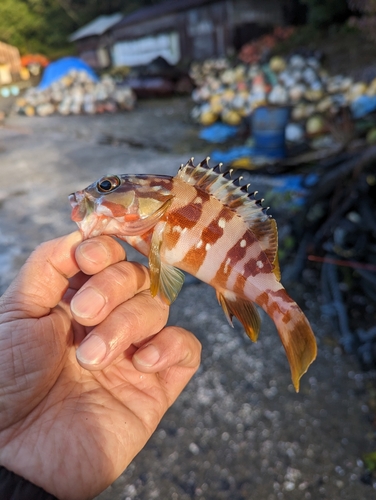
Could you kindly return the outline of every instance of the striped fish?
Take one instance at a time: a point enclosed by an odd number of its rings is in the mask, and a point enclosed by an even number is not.
[[[156,175],[107,175],[83,190],[70,195],[73,218],[85,238],[106,234],[113,235],[129,243],[149,259],[152,296],[158,295],[169,305],[175,300],[183,284],[185,271],[212,286],[230,324],[234,316],[240,321],[251,340],[256,342],[260,327],[260,319],[255,303],[259,306],[273,319],[286,352],[295,389],[299,391],[299,380],[315,358],[317,350],[314,336],[308,321],[299,307],[289,296],[280,282],[280,273],[277,254],[278,238],[276,223],[248,190],[248,186],[242,186],[238,180],[231,180],[231,171],[221,172],[221,165],[210,168],[207,159],[195,166],[192,159],[182,166],[175,177]]]

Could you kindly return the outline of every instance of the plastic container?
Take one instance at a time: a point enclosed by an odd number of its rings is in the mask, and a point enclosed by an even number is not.
[[[255,109],[251,116],[252,136],[254,140],[255,151],[255,155],[260,156],[264,156],[273,159],[282,159],[286,157],[286,150],[285,131],[290,115],[290,107],[286,106],[279,107],[275,106],[262,106]]]

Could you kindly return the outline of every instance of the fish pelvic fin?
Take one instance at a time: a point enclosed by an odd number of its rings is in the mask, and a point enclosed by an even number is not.
[[[185,277],[184,273],[177,268],[161,260],[160,249],[162,244],[164,231],[166,223],[164,222],[159,222],[155,228],[152,236],[149,257],[150,281],[151,283],[150,288],[151,294],[153,297],[157,295],[162,299],[162,301],[169,305],[175,301],[183,285]]]
[[[306,317],[299,307],[288,295],[286,291],[283,289],[278,292],[278,306],[267,307],[266,310],[275,323],[289,362],[292,380],[296,392],[299,392],[300,379],[307,371],[310,365],[315,359],[317,355],[317,346],[314,334]],[[280,307],[283,303],[283,309]]]
[[[223,292],[216,290],[217,299],[223,310],[230,325],[233,326],[232,319],[235,316],[243,326],[246,333],[253,342],[257,342],[258,335],[260,330],[261,320],[258,312],[255,306],[252,302],[243,299],[232,292],[224,291]]]

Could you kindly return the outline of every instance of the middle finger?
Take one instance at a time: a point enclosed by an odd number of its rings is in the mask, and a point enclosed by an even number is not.
[[[76,321],[85,326],[93,326],[98,324],[104,320],[117,306],[133,297],[138,293],[149,288],[150,284],[150,280],[148,270],[140,264],[126,261],[122,261],[118,263],[108,267],[88,279],[78,291],[72,299],[71,304],[71,311]]]
[[[81,344],[76,352],[77,358],[84,367],[91,369],[102,369],[133,344],[138,344],[159,332],[167,323],[169,307],[165,304],[157,297],[153,298],[150,294],[150,290],[145,290],[117,307],[106,319],[94,328]]]

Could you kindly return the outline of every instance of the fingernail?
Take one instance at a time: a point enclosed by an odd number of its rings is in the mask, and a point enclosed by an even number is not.
[[[99,242],[86,241],[79,245],[78,250],[84,258],[91,262],[97,263],[100,262],[107,262],[109,254],[106,248],[103,244]]]
[[[71,302],[71,309],[73,313],[77,316],[84,318],[92,318],[98,315],[98,313],[102,310],[106,303],[105,297],[97,290],[92,287],[87,287],[82,291],[77,293],[73,298]]]
[[[160,354],[157,348],[152,344],[150,344],[142,348],[135,353],[133,357],[137,362],[139,364],[145,366],[150,367],[156,364],[160,358]]]
[[[96,335],[93,334],[85,339],[81,344],[76,351],[76,356],[79,361],[85,364],[99,364],[105,358],[107,351],[106,345],[102,339]]]

